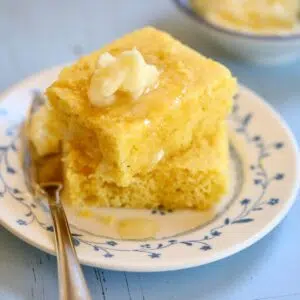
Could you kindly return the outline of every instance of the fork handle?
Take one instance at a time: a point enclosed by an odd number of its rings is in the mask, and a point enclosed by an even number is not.
[[[86,282],[73,245],[72,238],[66,216],[62,205],[59,198],[59,193],[56,193],[56,205],[50,205],[50,208],[53,220],[55,236],[57,255],[58,266],[59,292],[61,300],[90,300],[91,298]]]

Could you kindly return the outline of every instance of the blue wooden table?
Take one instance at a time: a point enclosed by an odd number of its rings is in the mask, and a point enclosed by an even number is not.
[[[161,0],[142,1],[138,0],[111,0],[107,1],[77,0],[53,1],[41,0],[0,0],[0,87],[1,91],[25,77],[42,69],[72,60],[82,54],[93,50],[121,35],[136,28],[151,24],[166,30],[195,48],[227,65],[239,79],[243,83],[265,97],[283,116],[294,132],[299,144],[300,137],[300,62],[283,66],[271,67],[253,66],[228,58],[195,34],[195,24],[177,12],[171,1]],[[163,300],[179,299],[230,300],[300,300],[300,237],[299,233],[300,221],[300,202],[298,201],[282,224],[260,242],[234,256],[212,264],[188,270],[172,272],[150,274],[115,272],[88,267],[83,268],[94,299]],[[57,299],[56,259],[28,245],[0,227],[0,300],[27,299],[50,300]]]

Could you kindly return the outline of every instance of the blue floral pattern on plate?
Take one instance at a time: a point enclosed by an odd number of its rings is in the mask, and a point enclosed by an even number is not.
[[[248,127],[254,116],[250,113],[242,114],[240,111],[238,96],[236,96],[231,118],[235,125],[235,129],[236,133],[243,136],[248,143],[254,144],[257,149],[257,160],[249,166],[253,174],[253,180],[254,184],[260,186],[261,190],[259,196],[255,199],[245,198],[240,200],[241,209],[239,214],[232,218],[226,217],[220,224],[209,231],[202,238],[194,240],[174,239],[148,244],[140,243],[137,248],[128,250],[119,248],[117,241],[92,242],[85,238],[83,234],[77,233],[73,233],[73,240],[76,247],[82,243],[91,247],[94,251],[101,252],[105,258],[111,258],[119,251],[133,251],[147,254],[150,258],[155,259],[159,258],[163,254],[163,249],[180,244],[189,247],[196,247],[202,251],[210,251],[213,247],[210,242],[222,235],[222,231],[225,227],[237,224],[243,224],[255,221],[255,212],[263,210],[267,206],[273,206],[279,203],[279,198],[263,199],[268,188],[273,181],[284,180],[284,174],[279,171],[275,174],[269,174],[263,164],[264,159],[272,155],[272,151],[278,151],[284,147],[284,143],[279,140],[267,145],[262,136],[250,133]],[[0,180],[2,184],[0,195],[2,198],[7,192],[16,201],[20,202],[27,210],[23,217],[15,221],[21,226],[27,226],[36,222],[44,229],[53,233],[53,226],[40,221],[33,211],[36,207],[37,203],[27,203],[22,196],[23,192],[6,181],[3,173],[15,174],[17,172],[8,159],[10,151],[18,151],[17,146],[19,142],[20,125],[13,125],[5,129],[5,135],[11,137],[10,142],[6,145],[0,145],[0,164],[4,166],[4,170],[0,174]],[[151,211],[152,214],[157,214],[164,215],[173,211],[171,210],[156,209]],[[6,115],[3,110],[2,117]]]
[[[77,248],[80,259],[83,263],[120,270],[166,270],[198,265],[216,260],[234,253],[248,246],[267,233],[281,220],[291,206],[297,187],[297,152],[290,133],[282,121],[261,99],[248,90],[242,87],[240,91],[240,96],[236,97],[230,121],[234,147],[238,147],[246,177],[241,179],[241,192],[237,194],[232,204],[216,219],[199,228],[187,233],[155,240],[137,241],[128,242],[111,238],[100,238],[78,229],[72,231],[74,243]],[[48,207],[43,202],[35,201],[28,193],[24,184],[18,156],[21,152],[19,134],[20,123],[24,117],[20,115],[16,116],[16,110],[21,101],[15,98],[5,102],[0,107],[0,217],[2,223],[16,234],[34,245],[50,252],[54,253],[53,234],[53,228],[49,215]],[[150,216],[166,218],[174,214],[171,210],[156,209],[148,212]],[[50,78],[54,77],[53,71],[43,74],[45,81],[40,88],[49,84]],[[268,123],[269,129],[264,126],[264,122]],[[32,87],[36,84],[32,80]],[[27,102],[31,96],[27,95]],[[239,231],[239,235],[234,234]]]

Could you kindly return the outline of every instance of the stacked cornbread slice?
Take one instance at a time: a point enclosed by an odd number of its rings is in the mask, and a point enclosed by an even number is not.
[[[168,208],[185,208],[206,209],[219,200],[228,189],[228,142],[226,118],[231,108],[233,96],[236,90],[236,82],[225,67],[197,53],[165,33],[152,28],[145,28],[134,32],[83,58],[73,65],[62,70],[58,78],[46,91],[51,109],[61,127],[63,150],[64,173],[66,201],[76,206],[151,208],[161,206]]]

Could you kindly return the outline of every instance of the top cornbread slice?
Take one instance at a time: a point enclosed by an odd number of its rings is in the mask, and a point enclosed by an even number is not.
[[[169,35],[153,28],[145,28],[127,35],[96,52],[82,58],[72,66],[63,69],[58,78],[46,91],[50,103],[60,119],[64,120],[66,136],[74,146],[79,148],[97,165],[100,176],[107,182],[114,182],[121,186],[129,185],[134,175],[145,173],[153,169],[158,161],[186,148],[191,144],[195,130],[204,134],[214,134],[217,123],[225,118],[231,109],[232,97],[236,89],[236,83],[228,69],[218,63],[206,58],[173,38]],[[143,95],[137,101],[132,101],[126,93],[118,92],[116,103],[106,108],[93,107],[88,98],[88,92],[90,81],[100,55],[106,52],[116,56],[126,50],[138,49],[147,63],[155,65],[160,72],[157,88]]]

